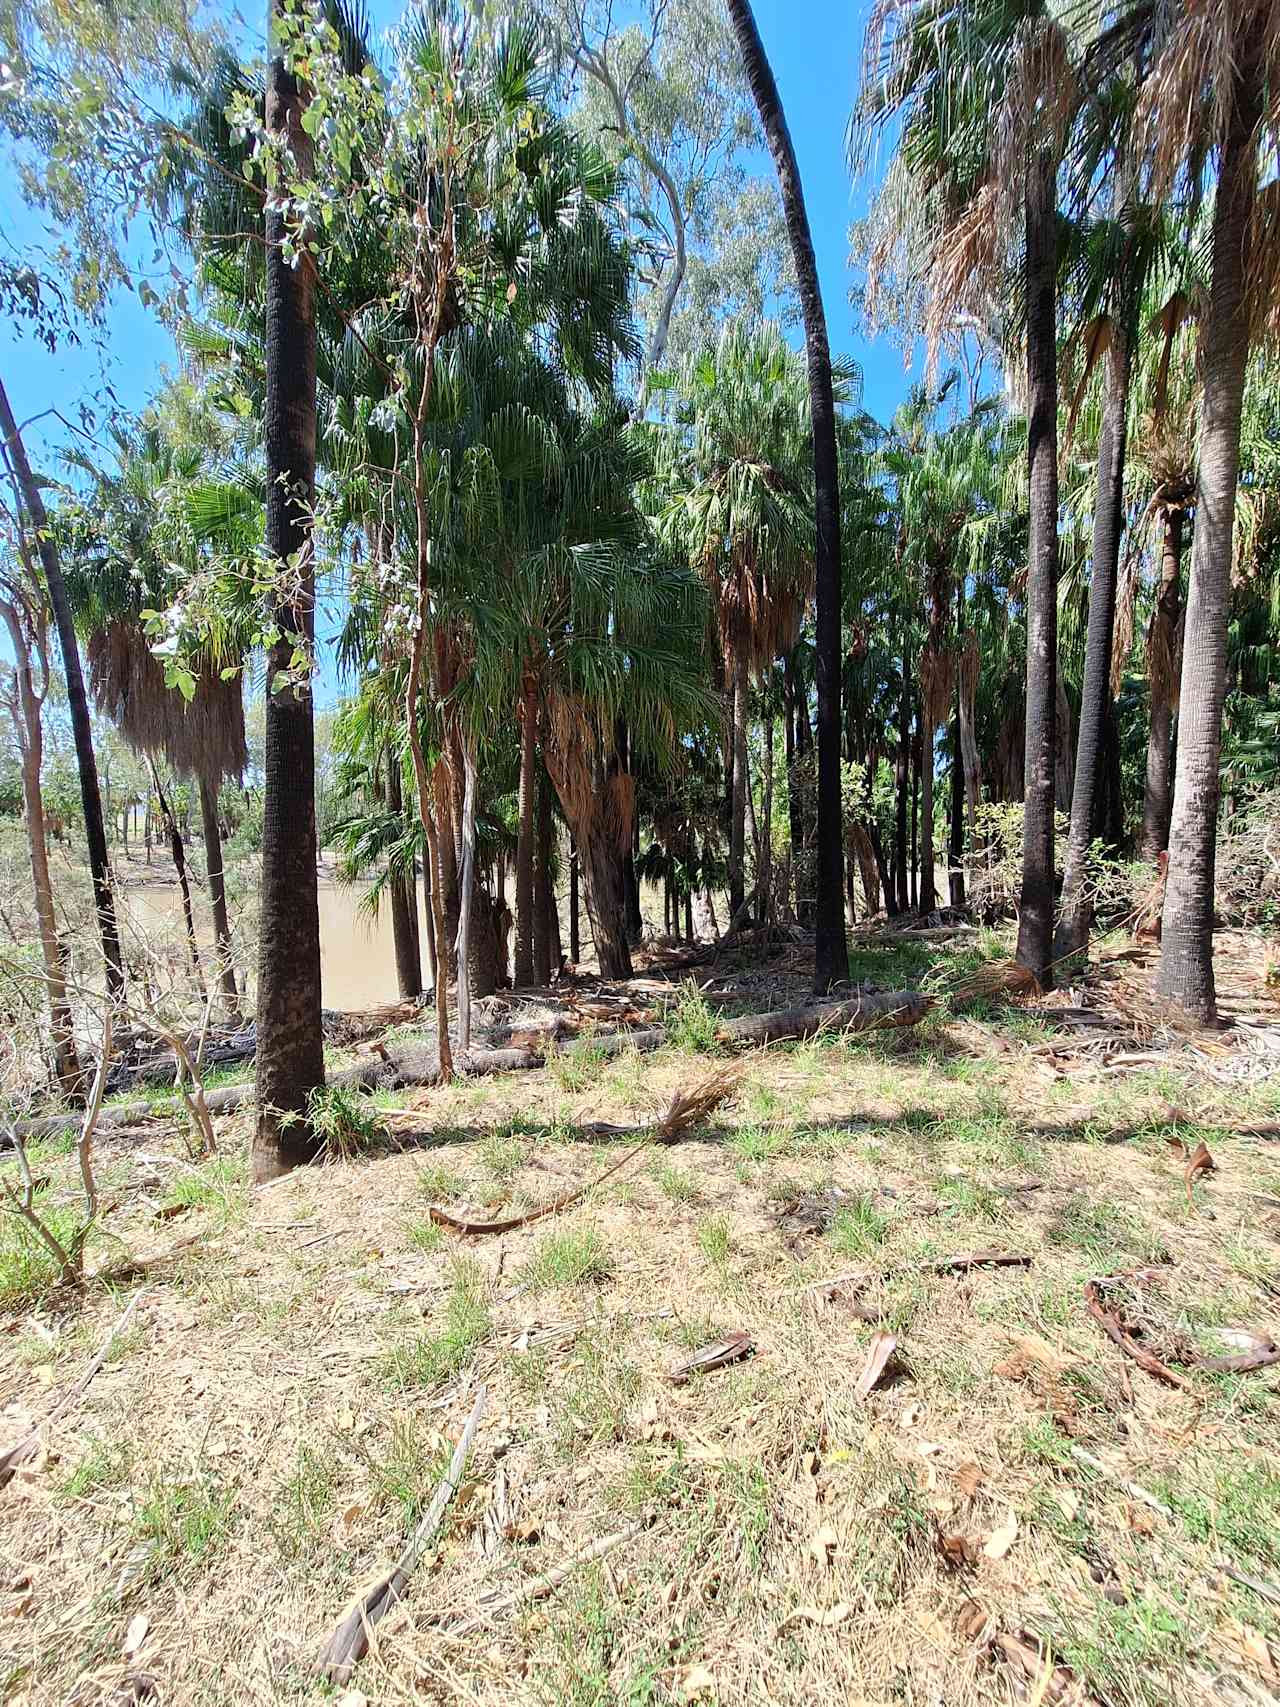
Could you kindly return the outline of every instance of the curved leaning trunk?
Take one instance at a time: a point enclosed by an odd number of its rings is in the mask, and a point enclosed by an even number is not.
[[[318,898],[313,706],[310,682],[274,684],[289,672],[297,634],[310,645],[314,631],[311,513],[314,497],[316,420],[316,348],[313,267],[308,257],[292,268],[282,252],[284,213],[269,206],[266,215],[266,549],[272,563],[297,563],[296,581],[277,613],[281,636],[267,658],[260,938],[257,987],[257,1123],[253,1147],[253,1178],[263,1181],[315,1156],[317,1144],[307,1119],[310,1095],[324,1083]],[[307,95],[286,69],[275,42],[276,0],[271,1],[268,18],[269,56],[265,120],[272,130],[285,133],[295,158],[304,168],[310,159],[310,140],[301,122]]]
[[[1034,974],[1042,988],[1052,988],[1056,739],[1058,538],[1055,172],[1051,158],[1041,153],[1029,165],[1025,211],[1028,425],[1030,515],[1027,593],[1026,730],[1024,785],[1024,827],[1017,960]]]
[[[830,350],[814,249],[797,162],[776,85],[748,0],[728,0],[729,14],[778,178],[802,311],[809,383],[815,485],[816,678],[818,723],[817,878],[814,989],[823,993],[850,977],[844,907],[844,846],[841,786],[841,712],[842,631],[840,497]]]
[[[0,428],[34,536],[35,549],[42,568],[59,639],[76,758],[91,875],[103,954],[108,994],[119,1001],[124,993],[123,961],[116,917],[101,795],[94,751],[88,703],[69,597],[39,484],[34,475],[4,387],[0,382]]]
[[[1086,950],[1094,911],[1085,873],[1092,841],[1103,756],[1103,736],[1110,686],[1111,663],[1123,515],[1127,417],[1131,363],[1127,328],[1118,320],[1114,327],[1106,375],[1106,387],[1098,455],[1091,578],[1085,664],[1068,843],[1059,922],[1054,944],[1055,963],[1071,960]]]
[[[1149,720],[1141,852],[1143,858],[1153,862],[1168,846],[1172,804],[1172,735],[1178,683],[1181,562],[1184,534],[1184,515],[1180,506],[1170,506],[1162,511],[1161,574],[1148,637]]]
[[[1203,1024],[1216,1021],[1216,996],[1212,958],[1213,913],[1222,711],[1226,680],[1226,647],[1242,406],[1249,344],[1244,271],[1245,236],[1258,171],[1252,136],[1261,110],[1261,71],[1256,33],[1236,62],[1229,128],[1221,154],[1213,221],[1210,298],[1203,323],[1201,354],[1203,378],[1194,541],[1186,610],[1175,783],[1157,990]]]
[[[220,823],[218,817],[218,790],[215,784],[201,776],[198,784],[202,824],[219,981],[229,1022],[236,1027],[241,1026],[242,1018],[231,947],[231,936],[226,900],[224,858]]]

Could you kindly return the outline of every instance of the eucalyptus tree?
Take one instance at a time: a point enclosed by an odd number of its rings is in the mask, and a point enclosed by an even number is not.
[[[866,73],[854,121],[867,141],[898,125],[897,155],[909,164],[907,180],[936,214],[927,260],[931,342],[954,321],[956,310],[993,297],[993,282],[1013,275],[1025,363],[1030,519],[1028,551],[1024,838],[1018,957],[1046,987],[1052,984],[1057,578],[1057,377],[1058,175],[1077,110],[1076,49],[1048,0],[1019,0],[1013,5],[973,0],[940,10],[926,0],[877,6],[867,33]]]

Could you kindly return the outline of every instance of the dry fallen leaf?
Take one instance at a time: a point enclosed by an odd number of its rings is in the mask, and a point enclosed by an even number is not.
[[[693,1702],[715,1691],[715,1679],[710,1670],[704,1665],[696,1664],[683,1669],[675,1678],[675,1691],[677,1699],[683,1702]]]
[[[1008,1553],[1018,1533],[1018,1522],[1015,1514],[1010,1511],[1004,1524],[991,1533],[982,1550],[985,1557],[993,1561],[1001,1559]]]
[[[838,1602],[828,1608],[822,1608],[815,1605],[808,1605],[797,1608],[784,1622],[782,1628],[787,1628],[793,1624],[801,1622],[823,1627],[834,1627],[846,1621],[852,1614],[852,1607],[846,1602]]]
[[[135,1657],[145,1641],[149,1628],[149,1617],[144,1613],[138,1613],[131,1619],[127,1628],[121,1651],[122,1658],[131,1659]]]
[[[1203,1139],[1187,1160],[1184,1172],[1184,1183],[1189,1207],[1194,1208],[1193,1186],[1200,1176],[1216,1170],[1216,1163]]]
[[[897,1347],[896,1337],[888,1333],[880,1332],[873,1336],[869,1346],[866,1364],[854,1390],[854,1398],[865,1399],[881,1379]]]
[[[1137,1504],[1130,1503],[1125,1505],[1125,1516],[1128,1527],[1136,1533],[1149,1536],[1155,1534],[1155,1525],[1154,1516],[1147,1507]]]
[[[830,1564],[832,1554],[838,1546],[838,1537],[834,1529],[829,1525],[824,1525],[816,1531],[809,1541],[807,1550],[819,1565],[826,1566]]]
[[[954,1480],[962,1495],[968,1498],[973,1498],[986,1479],[980,1467],[974,1462],[968,1461],[958,1467],[954,1473]]]
[[[955,1570],[976,1566],[978,1559],[978,1552],[975,1542],[969,1537],[959,1533],[947,1534],[939,1532],[937,1539],[938,1549],[946,1564]]]
[[[966,1599],[958,1609],[954,1621],[957,1634],[964,1640],[976,1640],[984,1633],[989,1621],[989,1615],[979,1602],[973,1599]]]

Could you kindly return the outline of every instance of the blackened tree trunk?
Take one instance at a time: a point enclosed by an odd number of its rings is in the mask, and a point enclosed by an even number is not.
[[[1184,536],[1184,513],[1180,505],[1171,505],[1162,511],[1160,579],[1148,637],[1149,724],[1141,847],[1142,858],[1153,862],[1167,848],[1172,807],[1172,747],[1173,721],[1178,689],[1178,639],[1181,593],[1181,564]]]
[[[961,749],[960,720],[958,709],[953,719],[952,736],[952,756],[950,792],[949,875],[949,903],[954,908],[964,907],[965,889],[963,872],[965,795]]]
[[[398,991],[401,1001],[416,1000],[422,994],[422,973],[417,911],[416,885],[411,873],[393,874],[387,880]],[[386,808],[399,821],[403,821],[403,790],[399,755],[393,751],[387,753]]]
[[[270,202],[266,214],[266,550],[282,576],[277,613],[281,635],[268,656],[265,735],[260,947],[257,988],[257,1123],[253,1151],[254,1179],[269,1179],[314,1156],[317,1142],[307,1119],[309,1098],[324,1082],[318,897],[313,708],[310,682],[290,680],[292,658],[299,639],[309,655],[314,633],[312,533],[316,434],[316,357],[313,266],[308,256],[292,267],[282,249],[286,215]],[[276,0],[270,0],[266,126],[286,137],[296,164],[305,172],[310,166],[310,141],[302,125],[307,96],[283,62],[276,41]]]
[[[513,983],[515,987],[532,985],[535,977],[534,964],[535,853],[537,797],[536,761],[537,713],[537,684],[532,676],[525,678],[520,716],[520,754],[515,891],[515,941]]]
[[[1025,205],[1025,259],[1030,520],[1027,584],[1027,642],[1023,852],[1017,958],[1046,989],[1052,987],[1057,665],[1058,501],[1057,462],[1056,228],[1055,175],[1052,158],[1040,152],[1029,163]]]
[[[93,746],[90,714],[69,597],[40,488],[31,466],[4,387],[0,382],[0,424],[11,465],[34,538],[59,639],[77,765],[92,884],[102,946],[108,994],[118,1000],[124,993],[124,973],[114,902],[100,786]]]
[[[202,993],[206,990],[200,957],[189,880],[187,872],[184,838],[172,801],[163,789],[155,759],[148,758],[154,788],[169,839],[171,856],[179,884],[189,956],[195,981]]]
[[[545,987],[551,983],[553,962],[552,913],[555,905],[552,878],[553,840],[553,822],[551,792],[545,770],[539,764],[537,786],[534,920],[533,965],[534,982]]]
[[[749,695],[748,665],[745,650],[740,650],[734,661],[732,715],[732,778],[729,863],[729,910],[731,922],[736,920],[745,898],[745,834],[749,776],[747,755],[748,741]]]
[[[1126,309],[1114,319],[1105,375],[1105,392],[1098,452],[1091,577],[1085,662],[1069,832],[1059,922],[1054,945],[1055,963],[1073,960],[1086,951],[1094,908],[1085,870],[1093,836],[1103,751],[1103,731],[1109,693],[1119,561],[1124,511],[1124,475],[1131,361]]]
[[[895,772],[896,794],[895,845],[895,882],[898,913],[907,913],[910,905],[909,884],[908,801],[910,774],[909,696],[904,655],[902,689],[899,700],[898,739]]]
[[[926,913],[932,912],[937,904],[935,857],[934,770],[934,730],[923,725],[920,732],[921,823],[920,834],[920,910]]]
[[[911,910],[918,913],[920,909],[919,855],[920,755],[920,731],[918,724],[911,745],[911,815],[910,838],[910,868],[909,881]]]
[[[579,860],[575,841],[571,843],[569,866],[569,912],[570,946],[569,958],[575,968],[580,959],[579,877]]]
[[[242,1018],[233,959],[226,895],[223,846],[218,811],[218,788],[216,782],[202,776],[198,780],[199,796],[211,909],[213,920],[219,983],[222,991],[227,1019],[232,1025],[240,1026]]]
[[[633,974],[626,928],[625,887],[622,852],[614,844],[606,827],[598,816],[581,829],[578,841],[584,879],[587,905],[601,977],[614,979],[629,979]]]
[[[788,795],[788,811],[792,881],[794,882],[801,868],[803,849],[803,826],[797,780],[794,767],[797,756],[797,745],[795,725],[795,676],[792,658],[789,654],[784,660],[783,673],[783,702],[785,759]]]
[[[1246,235],[1258,172],[1254,134],[1261,110],[1263,78],[1258,24],[1236,59],[1232,90],[1219,93],[1230,102],[1231,115],[1221,154],[1213,218],[1210,299],[1201,324],[1202,394],[1195,529],[1186,609],[1175,782],[1157,990],[1203,1024],[1213,1023],[1217,1016],[1212,951],[1216,834],[1220,784],[1221,721],[1226,682],[1226,645],[1242,407],[1249,342],[1245,270]]]
[[[748,0],[728,0],[730,17],[778,177],[804,323],[814,451],[816,535],[815,570],[816,604],[816,675],[818,712],[817,879],[814,989],[822,993],[848,979],[849,969],[843,898],[844,845],[840,762],[842,638],[840,499],[831,361],[816,261],[799,171],[777,88]]]

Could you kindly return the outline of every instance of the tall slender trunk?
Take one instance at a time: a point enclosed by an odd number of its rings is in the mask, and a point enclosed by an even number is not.
[[[226,898],[223,845],[218,814],[218,789],[215,783],[202,775],[198,780],[199,797],[214,934],[219,983],[222,991],[227,1019],[232,1025],[239,1026],[243,1023],[232,953],[231,938]]]
[[[773,915],[772,894],[772,824],[774,777],[774,744],[773,715],[770,696],[765,708],[764,735],[764,772],[762,806],[763,823],[760,844],[758,882],[759,916],[762,923],[767,923]]]
[[[957,707],[952,726],[952,757],[950,791],[949,872],[949,903],[954,908],[964,907],[965,891],[963,869],[964,845],[964,812],[965,794],[963,782],[959,707]]]
[[[934,730],[922,724],[920,735],[921,818],[920,843],[920,910],[925,913],[933,912],[937,904],[934,838]]]
[[[784,748],[788,795],[788,817],[790,841],[792,882],[796,881],[800,872],[803,852],[803,826],[795,762],[798,756],[795,723],[795,674],[791,654],[784,659],[783,683]]]
[[[1175,782],[1157,990],[1202,1023],[1213,1023],[1217,1016],[1212,951],[1216,835],[1220,782],[1221,719],[1226,683],[1226,644],[1243,395],[1249,343],[1244,267],[1248,215],[1258,186],[1254,133],[1262,107],[1261,12],[1235,61],[1229,125],[1221,152],[1213,218],[1210,299],[1201,327],[1201,370],[1203,375],[1195,529],[1186,610]]]
[[[1026,729],[1024,785],[1024,831],[1017,960],[1033,973],[1043,988],[1052,988],[1056,742],[1058,526],[1057,465],[1056,227],[1055,174],[1052,157],[1038,152],[1029,164],[1025,200],[1025,269],[1027,328],[1028,449],[1030,486],[1027,591]]]
[[[149,757],[148,762],[159,807],[169,837],[171,857],[179,883],[189,957],[196,983],[202,992],[206,989],[201,963],[185,854],[184,838],[172,802],[163,788],[155,760]]]
[[[1103,750],[1103,730],[1109,695],[1119,559],[1124,517],[1124,474],[1131,363],[1127,306],[1122,308],[1114,322],[1106,360],[1104,405],[1098,449],[1092,558],[1086,650],[1068,844],[1054,956],[1056,964],[1073,959],[1086,951],[1094,907],[1085,872],[1093,838]]]
[[[29,521],[46,585],[59,641],[75,750],[93,891],[103,953],[107,990],[114,1000],[123,997],[124,973],[113,894],[101,794],[94,751],[89,710],[69,597],[39,484],[31,468],[4,386],[0,381],[0,430]]]
[[[733,662],[732,736],[732,793],[729,858],[729,908],[731,927],[742,907],[745,894],[745,836],[749,780],[747,758],[748,717],[749,710],[748,665],[745,646],[738,650]]]
[[[284,255],[285,213],[269,201],[265,217],[266,285],[266,551],[292,585],[282,588],[276,613],[281,635],[267,657],[260,941],[257,988],[257,1123],[253,1149],[254,1179],[265,1181],[316,1155],[316,1138],[306,1118],[311,1094],[324,1084],[316,830],[313,702],[310,681],[287,681],[299,636],[308,654],[314,637],[314,564],[311,535],[316,453],[316,347],[313,262],[305,254],[295,267]],[[309,171],[312,145],[302,122],[309,95],[284,64],[276,37],[280,0],[268,0],[267,128],[284,135],[299,170]]]
[[[918,838],[921,770],[920,757],[921,736],[918,722],[910,748],[911,776],[910,872],[909,879],[911,911],[918,913],[920,909],[920,883],[919,845]]]
[[[422,876],[423,906],[427,951],[427,988],[435,989],[437,974],[437,945],[433,896],[432,866],[429,848],[424,841]]]
[[[570,947],[569,957],[572,964],[576,967],[580,959],[579,875],[579,858],[575,841],[571,841],[569,865],[570,892],[569,909]]]
[[[416,887],[413,874],[392,874],[387,879],[398,992],[401,1001],[416,1000],[422,993],[422,974],[417,919]],[[385,798],[387,810],[403,823],[403,793],[400,756],[392,749],[387,755]]]
[[[520,714],[520,749],[517,842],[515,878],[515,938],[513,983],[517,988],[534,984],[534,917],[535,897],[534,874],[536,828],[536,799],[537,681],[530,675],[524,678]]]
[[[816,674],[818,710],[817,884],[814,989],[823,992],[848,979],[849,969],[844,907],[844,844],[840,762],[842,637],[840,496],[831,361],[817,266],[797,163],[776,84],[748,0],[728,0],[730,16],[778,178],[804,324],[812,428],[815,493]]]
[[[471,930],[475,875],[475,809],[477,770],[473,743],[469,736],[463,736],[464,795],[461,819],[461,853],[460,902],[456,957],[457,969],[457,1024],[459,1049],[465,1053],[470,1048],[471,1030]]]
[[[9,702],[20,759],[27,838],[32,870],[33,897],[44,965],[54,1069],[64,1095],[72,1102],[82,1102],[87,1088],[79,1062],[66,983],[66,958],[59,938],[49,865],[41,777],[43,749],[42,706],[49,685],[44,610],[32,615],[33,640],[29,640],[17,604],[5,600],[1,606],[14,652],[17,694]],[[42,687],[38,692],[32,674],[31,651],[35,649],[41,666]]]
[[[533,963],[533,978],[539,986],[550,986],[552,976],[552,911],[554,907],[552,872],[554,824],[549,780],[542,765],[537,766],[536,830]]]
[[[904,652],[902,689],[899,700],[898,741],[895,769],[896,797],[895,837],[895,881],[898,913],[906,913],[910,907],[909,884],[908,801],[910,770],[909,696]]]
[[[1180,614],[1181,561],[1184,541],[1184,513],[1180,505],[1170,505],[1162,511],[1160,580],[1148,637],[1149,723],[1141,848],[1142,858],[1152,862],[1167,848],[1172,807],[1172,733],[1177,690],[1178,644],[1177,640]]]

